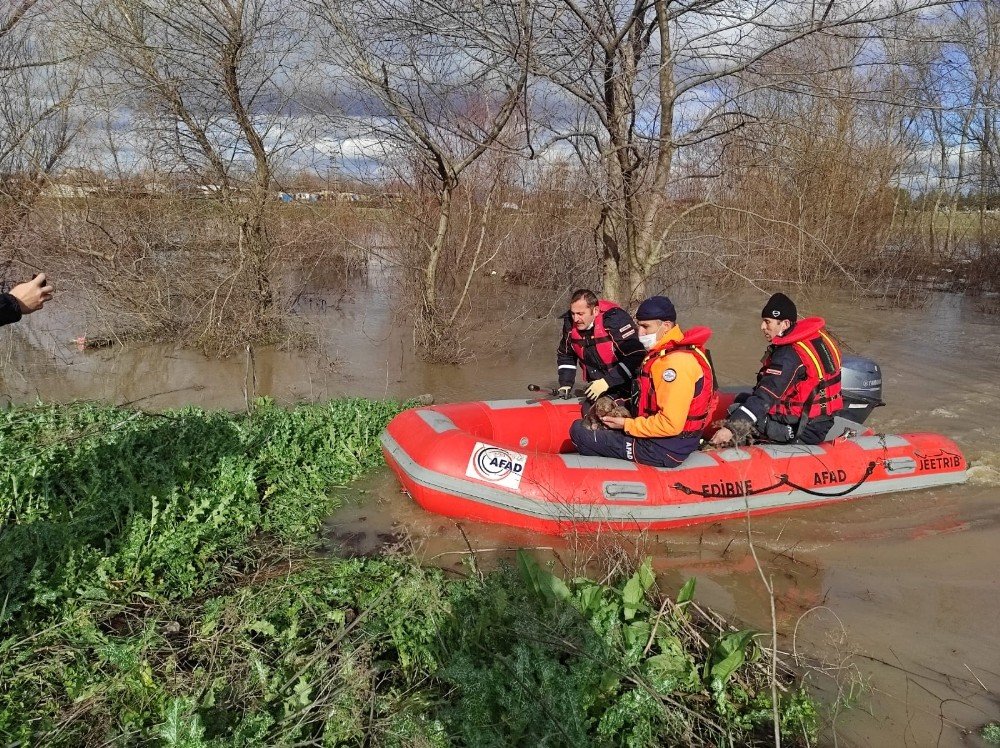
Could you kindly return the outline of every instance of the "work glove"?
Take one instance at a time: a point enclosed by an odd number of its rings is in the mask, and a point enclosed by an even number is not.
[[[585,392],[587,398],[592,401],[595,401],[610,388],[606,380],[602,378],[594,381],[590,383]]]
[[[572,390],[572,386],[560,386],[557,391],[559,397],[565,400],[570,399]]]

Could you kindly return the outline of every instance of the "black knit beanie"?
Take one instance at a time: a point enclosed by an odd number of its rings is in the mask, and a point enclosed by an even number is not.
[[[780,292],[772,295],[765,305],[761,313],[762,318],[767,318],[781,320],[788,320],[794,323],[797,321],[797,313],[796,306],[789,297]]]

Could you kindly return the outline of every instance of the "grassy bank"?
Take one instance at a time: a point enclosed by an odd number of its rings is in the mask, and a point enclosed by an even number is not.
[[[609,586],[584,579],[562,581],[522,555],[516,567],[454,581],[401,557],[345,560],[314,555],[315,529],[336,504],[335,488],[381,463],[377,434],[401,405],[363,400],[343,400],[285,410],[263,401],[250,416],[189,410],[155,414],[91,405],[17,407],[0,415],[0,744],[218,746],[295,745],[575,745],[751,744],[773,740],[772,692],[780,694],[779,719],[785,745],[812,739],[816,722],[813,704],[782,675],[776,684],[751,632],[733,630],[695,608],[690,584],[669,599],[658,592],[648,566]]]

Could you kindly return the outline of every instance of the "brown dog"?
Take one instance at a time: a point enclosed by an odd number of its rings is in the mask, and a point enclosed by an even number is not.
[[[632,415],[626,406],[607,396],[601,396],[594,404],[583,418],[584,427],[590,430],[597,430],[607,428],[601,420],[603,416],[631,417]]]
[[[746,446],[754,443],[752,427],[749,422],[741,420],[733,421],[725,420],[721,420],[711,424],[716,429],[724,427],[728,428],[733,434],[730,440],[722,444],[716,445],[716,448],[722,448]]]

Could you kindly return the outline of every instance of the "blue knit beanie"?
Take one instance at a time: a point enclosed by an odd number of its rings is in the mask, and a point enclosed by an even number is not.
[[[636,313],[635,318],[638,321],[658,320],[676,322],[677,317],[675,307],[669,298],[665,296],[653,296],[643,301],[639,306]]]

